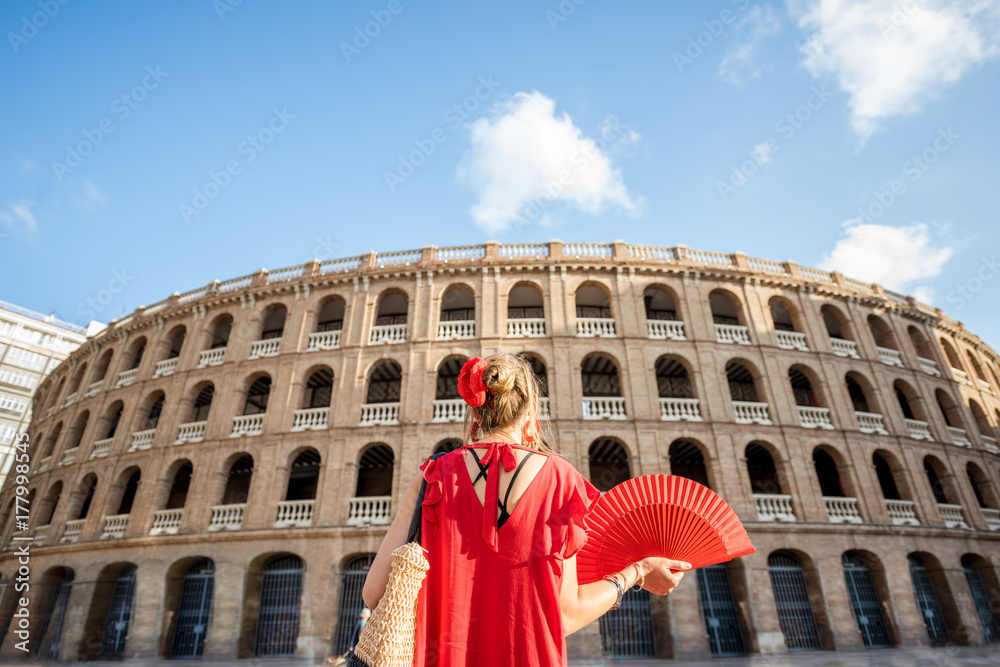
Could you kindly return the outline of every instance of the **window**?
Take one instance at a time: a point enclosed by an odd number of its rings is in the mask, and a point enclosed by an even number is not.
[[[28,404],[27,400],[16,397],[3,394],[0,394],[0,409],[8,410],[19,414],[24,412]]]
[[[16,365],[26,369],[41,372],[46,368],[47,357],[43,355],[14,346],[10,348],[5,360],[6,363]],[[52,361],[53,365],[58,365],[59,361],[54,359]]]
[[[38,381],[38,377],[32,374],[22,372],[7,368],[4,368],[0,370],[0,383],[4,383],[29,389],[34,389],[37,385]]]

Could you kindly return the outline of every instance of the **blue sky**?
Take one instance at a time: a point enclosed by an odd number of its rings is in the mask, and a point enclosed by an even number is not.
[[[729,251],[832,268],[928,299],[998,348],[997,220],[1000,10],[969,2],[858,0],[729,1],[694,3],[608,2],[272,2],[17,2],[0,5],[0,91],[0,298],[72,321],[109,320],[175,292],[251,272],[364,252],[473,243],[613,240]]]

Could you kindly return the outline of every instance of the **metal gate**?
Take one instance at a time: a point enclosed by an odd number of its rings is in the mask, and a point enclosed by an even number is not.
[[[603,654],[617,658],[642,657],[654,657],[656,653],[650,594],[647,590],[634,591],[630,589],[625,595],[619,608],[609,611],[600,617],[600,628]]]
[[[136,572],[135,566],[125,566],[118,575],[114,582],[103,634],[101,638],[101,644],[97,657],[102,658],[116,657],[121,656],[125,646],[128,630],[134,607]]]
[[[347,651],[352,631],[361,611],[366,607],[362,597],[362,589],[369,570],[374,560],[374,554],[367,554],[354,558],[348,562],[343,572],[337,626],[334,645],[334,654],[339,655]]]
[[[742,655],[746,652],[736,604],[733,595],[728,569],[723,563],[697,569],[697,576],[700,610],[709,634],[712,654],[718,656],[731,656]]]
[[[35,655],[41,654],[45,659],[58,660],[59,646],[64,618],[73,584],[73,575],[69,574],[55,583],[51,597],[39,633],[40,640],[35,646]]]
[[[908,559],[910,572],[915,594],[916,600],[928,632],[929,637],[933,645],[942,645],[948,642],[950,638],[944,619],[943,613],[927,568],[917,556],[911,555]]]
[[[299,621],[302,572],[302,560],[296,556],[290,555],[273,559],[266,565],[262,574],[259,607],[255,632],[254,651],[255,656],[295,656]]]
[[[798,558],[789,553],[776,552],[768,558],[768,565],[777,612],[787,650],[818,650],[822,648],[818,630],[803,568]]]
[[[892,646],[885,621],[869,567],[866,562],[857,555],[845,553],[842,560],[851,607],[863,637],[865,648],[887,648]]]
[[[197,658],[202,656],[203,645],[212,611],[214,584],[214,562],[203,558],[191,565],[186,572],[182,582],[176,618],[175,629],[170,654],[171,658]]]
[[[1000,642],[1000,633],[988,594],[979,570],[971,565],[965,565],[964,569],[965,575],[970,587],[972,595],[983,629],[986,643]]]

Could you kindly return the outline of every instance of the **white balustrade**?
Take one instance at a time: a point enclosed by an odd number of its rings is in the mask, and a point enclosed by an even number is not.
[[[394,403],[384,403],[366,404],[362,405],[362,410],[360,426],[385,425],[394,425],[399,423],[399,415],[400,403],[396,402]]]
[[[972,447],[972,443],[968,438],[965,429],[948,426],[947,429],[952,444],[964,447]]]
[[[391,516],[390,512],[391,496],[370,496],[368,497],[358,497],[350,498],[349,513],[347,524],[351,526],[384,525],[391,523]]]
[[[989,452],[995,454],[1000,454],[1000,447],[996,438],[989,436],[984,435],[980,437],[982,437],[984,448]]]
[[[972,384],[967,373],[965,371],[952,367],[951,371],[956,381],[966,384],[970,385]]]
[[[960,528],[968,530],[972,530],[965,519],[963,507],[960,505],[938,503],[938,508],[946,528]]]
[[[73,404],[76,400],[79,392],[74,392],[66,396],[63,403],[62,407],[64,408],[69,406]]]
[[[138,369],[131,369],[119,373],[115,386],[115,388],[120,388],[130,386],[135,380],[137,375]]]
[[[84,395],[87,398],[95,396],[100,390],[103,384],[103,380],[99,380],[90,384],[87,389]]]
[[[154,511],[152,523],[149,533],[151,535],[171,534],[176,534],[180,525],[184,510],[183,508],[169,509]]]
[[[176,358],[172,358],[157,362],[154,373],[153,378],[163,377],[172,375],[176,370],[178,359]]]
[[[320,407],[318,408],[300,409],[294,411],[293,425],[291,431],[296,432],[310,430],[323,430],[328,428],[329,413],[330,407]]]
[[[602,419],[619,420],[627,419],[625,407],[625,399],[622,397],[585,397],[582,402],[583,408],[583,418],[590,420],[598,420]]]
[[[980,390],[987,393],[993,393],[989,382],[983,379],[979,378],[978,383]]]
[[[281,338],[272,338],[270,339],[259,340],[251,343],[248,360],[277,356],[279,354]]]
[[[929,424],[923,421],[911,419],[905,419],[908,434],[912,439],[933,441],[933,438],[929,430]]]
[[[778,346],[784,349],[796,349],[802,351],[809,351],[805,334],[799,332],[780,330],[776,330]]]
[[[64,466],[73,464],[75,462],[79,447],[75,447],[65,451],[62,458],[59,463],[59,466]]]
[[[935,361],[921,357],[917,357],[922,371],[928,374],[935,376],[940,377],[941,373]]]
[[[577,337],[615,337],[615,321],[611,318],[592,318],[578,317],[576,321],[577,323]]]
[[[439,322],[438,326],[437,337],[438,340],[454,340],[471,339],[475,337],[475,320],[459,321],[449,321]]]
[[[179,426],[177,439],[173,442],[175,444],[194,443],[203,441],[205,430],[207,425],[207,421],[201,421],[182,424]]]
[[[663,397],[659,398],[661,421],[684,421],[699,422],[703,421],[700,411],[700,404],[699,399],[693,398],[682,398]]]
[[[264,414],[260,414],[244,415],[234,417],[232,429],[229,437],[254,436],[262,435],[263,427]]]
[[[881,362],[886,365],[892,366],[903,367],[903,365],[900,352],[893,349],[881,347],[876,347]]]
[[[863,521],[858,510],[858,502],[857,498],[843,497],[824,497],[823,500],[830,523],[842,523],[861,524]]]
[[[885,428],[883,415],[874,413],[862,412],[856,411],[855,414],[859,429],[863,433],[887,435],[889,434]]]
[[[772,423],[769,417],[768,404],[766,403],[742,401],[733,401],[736,423],[745,424],[755,423],[763,425],[771,425]]]
[[[155,434],[156,428],[131,433],[133,434],[130,446],[127,451],[130,452],[148,449],[151,447]]]
[[[684,322],[680,321],[664,320],[647,320],[648,338],[658,340],[667,340],[686,341]]]
[[[52,456],[50,455],[42,458],[40,461],[36,472],[40,473],[45,471],[51,466],[52,460]]]
[[[861,359],[857,351],[857,344],[856,342],[843,339],[831,338],[830,340],[833,353],[838,356],[859,359]]]
[[[507,324],[507,337],[543,337],[546,335],[545,330],[545,322],[544,318],[522,318],[518,319],[508,319]]]
[[[748,332],[748,327],[740,325],[714,324],[717,342],[721,343],[751,345]]]
[[[1000,530],[1000,510],[985,508],[980,508],[989,531],[995,531]]]
[[[307,351],[330,350],[339,348],[341,344],[341,330],[325,331],[311,333],[308,338]]]
[[[885,505],[893,525],[900,525],[919,526],[919,521],[916,516],[914,508],[915,503],[913,501],[899,500],[893,500],[885,499]]]
[[[370,339],[370,344],[396,344],[405,343],[406,337],[406,323],[401,324],[377,325],[372,327]]]
[[[95,441],[89,458],[92,459],[105,457],[109,454],[111,446],[113,442],[113,438],[108,438],[100,441]]]
[[[550,406],[548,397],[538,397],[538,409],[539,417],[545,419],[550,418]]]
[[[201,368],[221,365],[224,360],[226,350],[225,346],[220,348],[211,349],[201,351],[199,355],[199,361],[196,368]]]
[[[466,410],[466,404],[464,400],[460,398],[458,399],[439,399],[433,401],[433,422],[460,422],[464,421]]]
[[[128,526],[129,514],[121,514],[119,515],[104,516],[104,528],[99,539],[107,539],[122,538]]]
[[[59,543],[73,543],[77,542],[82,531],[86,519],[75,520],[67,521],[61,538]]]
[[[43,546],[50,529],[50,524],[44,524],[46,525],[37,526],[33,535],[32,545],[36,547]]]
[[[753,498],[758,520],[769,522],[793,522],[797,521],[793,508],[790,495],[776,494],[765,494],[753,493]]]
[[[209,531],[236,530],[240,529],[246,505],[245,503],[238,504],[216,505],[211,507],[211,516],[208,528]]]
[[[815,428],[832,430],[834,428],[831,421],[829,409],[824,407],[804,406],[797,406],[801,426],[805,428]]]
[[[311,499],[304,500],[280,501],[278,503],[276,522],[274,524],[274,528],[297,527],[306,527],[311,525],[315,500]]]

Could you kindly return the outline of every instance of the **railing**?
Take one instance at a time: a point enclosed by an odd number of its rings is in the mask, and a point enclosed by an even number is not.
[[[362,410],[360,426],[385,425],[394,425],[399,423],[399,415],[400,403],[396,402],[394,403],[388,403],[366,404],[362,405]]]
[[[577,325],[577,331],[576,335],[579,337],[615,337],[615,320],[611,318],[590,318],[578,317],[576,321]]]
[[[50,529],[50,524],[44,524],[46,525],[37,526],[34,532],[32,543],[36,547],[43,545]]]
[[[405,343],[406,337],[406,323],[401,324],[377,325],[372,327],[370,338],[370,344],[394,344]]]
[[[921,357],[917,357],[922,371],[928,374],[935,376],[940,377],[941,373],[935,361]]]
[[[79,448],[78,446],[65,451],[62,458],[59,463],[59,466],[64,466],[74,464]]]
[[[702,251],[678,246],[676,249],[678,259],[685,260],[690,263],[728,268],[732,268],[734,265],[733,259],[731,254],[712,251]]]
[[[776,331],[778,346],[784,349],[795,349],[803,351],[808,351],[809,349],[806,341],[806,337],[804,333],[790,331],[778,330]]]
[[[155,434],[156,428],[131,433],[132,437],[131,444],[127,451],[130,452],[148,449],[151,447]]]
[[[507,337],[545,337],[545,322],[544,318],[522,318],[520,319],[508,319],[507,324]]]
[[[95,396],[100,390],[103,384],[103,379],[91,383],[84,394],[84,397],[87,398]]]
[[[304,276],[304,265],[296,266],[267,272],[267,283],[271,284],[296,280]]]
[[[790,495],[774,494],[764,494],[754,493],[752,496],[759,521],[774,522],[793,522],[797,521],[793,508]]]
[[[101,458],[106,456],[109,454],[111,446],[113,442],[113,438],[108,438],[100,441],[95,441],[89,459]]]
[[[466,404],[464,400],[460,398],[458,399],[438,399],[433,401],[433,422],[460,422],[464,421],[466,410]]]
[[[933,438],[929,430],[929,424],[923,421],[911,419],[905,419],[908,434],[912,439],[933,441]]]
[[[862,293],[872,294],[873,292],[872,284],[848,277],[845,277],[844,280],[847,285]]]
[[[320,407],[318,408],[300,409],[294,411],[293,425],[291,431],[296,432],[310,430],[320,430],[327,429],[330,407]]]
[[[903,367],[903,365],[900,352],[896,350],[882,347],[876,347],[881,362],[886,365],[892,366]]]
[[[375,260],[375,266],[382,268],[389,266],[401,266],[419,263],[422,257],[421,251],[416,250],[414,251],[400,251],[377,254]]]
[[[767,403],[740,401],[732,401],[734,409],[736,423],[745,424],[757,423],[763,425],[771,425],[772,421],[770,420]]]
[[[989,382],[979,377],[978,383],[980,390],[987,393],[992,393],[991,384],[990,386]]]
[[[567,243],[563,245],[563,255],[566,257],[589,257],[610,258],[613,254],[613,249],[610,244],[590,243]]]
[[[254,359],[277,356],[279,353],[281,338],[273,338],[271,339],[259,340],[251,343],[249,355],[248,359]]]
[[[211,517],[207,531],[237,530],[240,529],[246,506],[245,502],[238,504],[216,505],[211,507]]]
[[[1000,530],[1000,510],[985,508],[980,508],[989,531],[995,531]]]
[[[195,443],[203,440],[205,431],[207,425],[207,421],[201,421],[182,424],[179,426],[177,438],[173,444]]]
[[[293,527],[306,527],[311,525],[315,500],[313,499],[304,500],[278,501],[277,516],[274,525],[275,528]]]
[[[700,411],[700,401],[696,398],[680,398],[663,397],[659,398],[661,421],[686,421],[699,422],[703,421]]]
[[[787,271],[785,265],[781,262],[765,259],[749,257],[748,262],[751,269],[758,272],[780,275],[787,275]]]
[[[900,525],[919,526],[919,521],[915,514],[913,501],[899,500],[893,500],[885,499],[885,505],[893,525]]]
[[[719,343],[751,345],[748,333],[748,327],[740,325],[715,324],[716,338]]]
[[[361,257],[348,258],[328,260],[321,263],[319,269],[321,275],[326,275],[332,273],[340,273],[344,272],[355,271],[361,268]]]
[[[984,447],[988,452],[995,454],[1000,454],[1000,447],[996,438],[989,436],[982,435],[982,439]]]
[[[938,508],[946,528],[959,528],[971,530],[965,519],[963,507],[960,505],[938,503]]]
[[[341,330],[327,331],[316,332],[309,334],[307,346],[307,351],[330,350],[339,348],[341,344]]]
[[[177,358],[173,358],[169,359],[163,360],[156,363],[153,378],[156,378],[168,376],[174,373],[176,369],[178,360]]]
[[[857,351],[857,344],[856,342],[843,339],[831,338],[830,340],[833,353],[838,356],[859,359],[861,359]]]
[[[538,413],[540,418],[546,419],[550,418],[550,412],[549,397],[538,397]]]
[[[823,497],[824,503],[829,522],[839,524],[844,523],[859,524],[864,523],[858,510],[858,502],[857,498],[842,497]]]
[[[549,248],[547,243],[538,243],[536,244],[504,244],[499,246],[498,251],[499,257],[511,259],[526,258],[549,257]]]
[[[384,525],[391,523],[391,516],[390,512],[391,502],[391,496],[372,496],[368,497],[358,497],[350,498],[349,514],[347,522],[349,526]]]
[[[485,255],[485,247],[480,245],[473,246],[462,246],[437,249],[435,252],[435,257],[436,261],[446,263],[450,261],[461,260],[482,259]]]
[[[220,365],[223,363],[226,350],[223,346],[222,348],[218,348],[201,351],[199,355],[199,361],[196,368],[201,368]]]
[[[50,455],[42,458],[40,461],[36,472],[40,473],[43,472],[49,468],[52,462],[52,456]]]
[[[582,402],[583,412],[583,418],[589,420],[599,420],[603,419],[618,420],[628,419],[625,408],[625,399],[622,397],[585,397]]]
[[[856,411],[855,414],[859,429],[862,433],[888,435],[888,431],[884,428],[884,420],[883,415],[874,413],[862,412]]]
[[[805,428],[815,428],[832,430],[834,428],[830,418],[830,410],[824,407],[802,406],[797,406],[801,426]]]
[[[677,258],[673,248],[660,246],[642,245],[636,245],[630,244],[627,249],[629,256],[643,261],[648,259],[666,262],[672,262]]]
[[[65,408],[73,404],[78,396],[78,392],[74,392],[66,396],[63,403],[62,407]]]
[[[152,523],[149,533],[151,535],[171,534],[176,534],[180,525],[184,510],[183,508],[154,511]]]
[[[262,435],[263,427],[264,413],[259,414],[235,416],[233,419],[233,424],[230,437],[253,436]]]
[[[956,381],[966,384],[970,385],[972,384],[967,373],[964,371],[953,367],[950,369]]]
[[[468,321],[449,321],[439,322],[438,326],[437,335],[437,340],[454,340],[471,339],[475,337],[475,320]]]
[[[104,516],[104,528],[99,539],[111,539],[123,537],[128,525],[129,518],[129,514],[122,514],[118,515]]]
[[[139,369],[131,369],[119,373],[115,386],[115,388],[120,388],[130,386],[135,380]]]
[[[947,429],[951,442],[957,446],[968,447],[972,447],[972,443],[968,438],[965,430],[960,428],[948,426]]]
[[[647,320],[648,338],[656,340],[667,340],[686,341],[684,322],[680,321],[662,320]]]
[[[73,543],[77,542],[82,531],[86,519],[80,519],[78,520],[71,520],[66,522],[63,534],[60,540],[60,544],[67,543]]]

